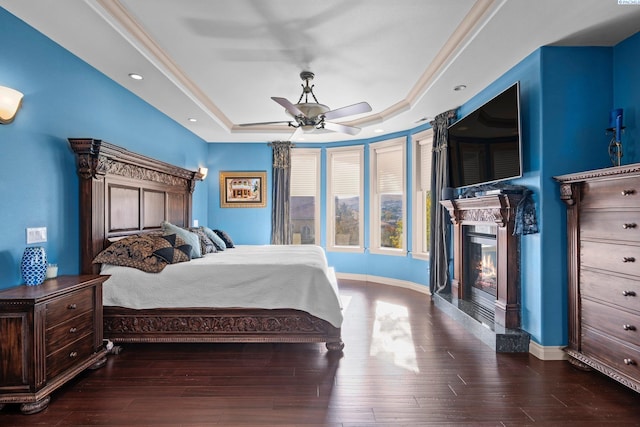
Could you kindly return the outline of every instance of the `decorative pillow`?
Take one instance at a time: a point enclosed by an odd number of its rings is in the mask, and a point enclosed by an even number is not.
[[[161,225],[163,231],[165,235],[173,234],[177,234],[185,243],[191,246],[191,258],[202,258],[199,236],[183,228],[177,226],[166,221],[163,221]]]
[[[169,235],[159,236],[155,237],[156,241],[156,248],[153,253],[157,257],[171,264],[190,261],[191,246],[187,244],[176,234]]]
[[[216,253],[217,251],[216,247],[214,243],[208,236],[202,228],[203,227],[195,227],[188,230],[198,235],[200,241],[201,251],[202,254]]]
[[[153,236],[143,235],[127,236],[114,242],[95,257],[92,263],[102,263],[120,266],[132,267],[150,273],[157,273],[163,270],[167,264],[167,262],[154,256],[154,251],[156,247],[156,241]]]
[[[228,234],[222,230],[216,229],[214,230],[213,230],[224,242],[227,248],[234,248],[234,245],[232,240]]]
[[[224,251],[227,247],[224,241],[211,229],[203,226],[202,229],[210,240],[213,242],[216,247],[218,251]]]

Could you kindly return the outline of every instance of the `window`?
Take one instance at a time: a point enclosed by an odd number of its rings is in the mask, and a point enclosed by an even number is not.
[[[432,151],[433,131],[430,129],[413,136],[414,164],[414,174],[413,178],[415,193],[413,200],[414,209],[413,222],[413,258],[428,259],[430,250],[431,226],[431,173]]]
[[[363,238],[364,227],[363,214],[363,164],[364,146],[327,149],[327,250],[360,252],[364,251]]]
[[[291,149],[291,176],[290,199],[290,218],[293,236],[293,244],[319,244],[320,228],[320,149]]]
[[[378,143],[370,144],[371,180],[371,253],[402,254],[406,253],[406,197],[405,172],[406,168],[405,153],[405,138],[400,138]]]

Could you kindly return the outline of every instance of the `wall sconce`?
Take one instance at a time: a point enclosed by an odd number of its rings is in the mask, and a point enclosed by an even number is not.
[[[0,124],[9,124],[14,120],[16,113],[20,106],[22,101],[23,95],[22,93],[8,87],[0,86]]]
[[[204,167],[199,167],[197,173],[197,179],[202,180],[204,180],[206,177],[208,173],[208,168]]]

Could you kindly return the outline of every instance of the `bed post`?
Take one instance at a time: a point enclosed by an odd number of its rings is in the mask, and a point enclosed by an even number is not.
[[[79,209],[80,233],[80,260],[81,272],[85,274],[99,274],[99,266],[92,263],[93,259],[104,248],[105,234],[104,196],[105,186],[104,178],[105,174],[104,166],[100,165],[99,157],[102,141],[97,139],[91,139],[69,138],[69,143],[76,157],[76,167],[79,180],[79,190],[80,194]],[[102,212],[102,215],[93,215],[97,212]]]

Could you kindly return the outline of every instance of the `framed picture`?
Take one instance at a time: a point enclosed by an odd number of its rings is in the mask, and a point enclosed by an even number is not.
[[[220,171],[220,203],[222,208],[245,208],[252,207],[257,208],[266,206],[266,171],[256,172]]]

